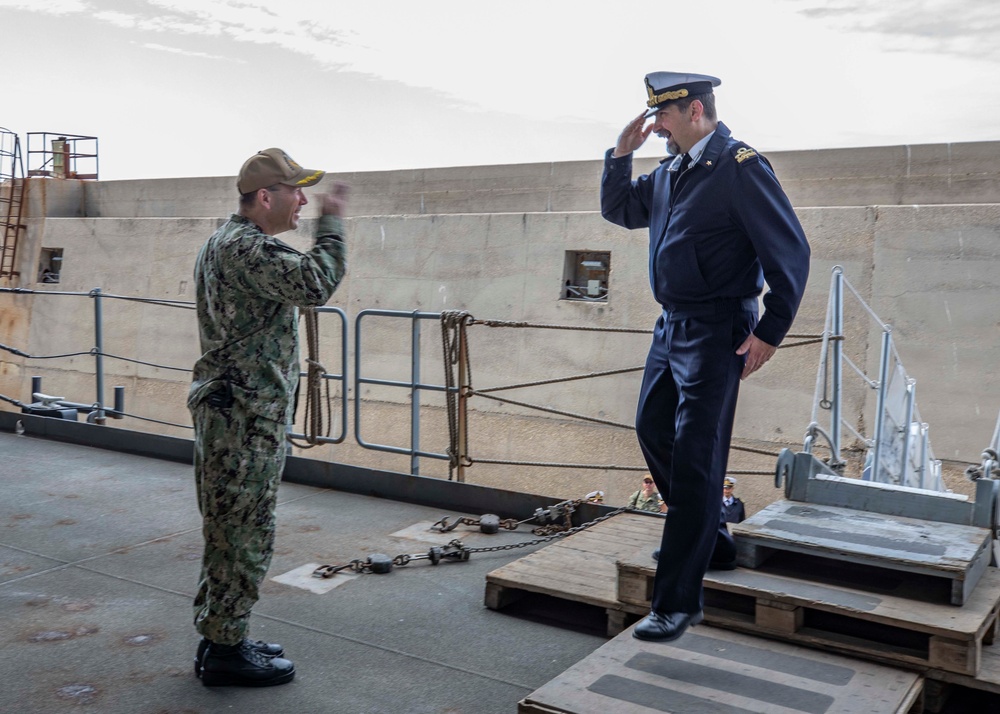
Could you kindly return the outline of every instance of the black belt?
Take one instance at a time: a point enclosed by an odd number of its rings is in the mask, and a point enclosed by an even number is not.
[[[758,312],[758,300],[755,296],[744,298],[725,298],[697,303],[681,303],[665,304],[661,305],[665,318],[690,316],[688,317],[707,316],[722,314],[729,314],[740,311],[747,311]]]

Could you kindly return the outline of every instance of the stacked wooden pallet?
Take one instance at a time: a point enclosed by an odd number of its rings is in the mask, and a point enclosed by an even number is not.
[[[936,669],[976,677],[981,669],[983,646],[993,644],[1000,607],[1000,571],[992,567],[985,575],[963,608],[944,603],[908,598],[878,590],[859,590],[838,583],[837,572],[813,570],[815,581],[789,575],[787,570],[738,570],[708,573],[704,581],[706,621],[710,624],[883,662],[921,669]],[[618,597],[625,603],[648,611],[654,571],[644,554],[636,553],[632,558],[620,560]],[[905,589],[905,576],[889,582],[872,580],[874,588]],[[809,572],[809,564],[803,561],[799,573]]]
[[[644,548],[648,554],[659,544],[663,526],[663,519],[652,514],[626,513],[558,541],[489,573],[486,578],[485,605],[492,609],[499,610],[519,599],[527,592],[583,603],[604,609],[607,616],[607,633],[610,638],[621,633],[629,623],[648,612],[648,608],[621,601],[618,597],[618,561],[632,557],[638,547]]]
[[[771,533],[757,521],[736,529],[738,544],[751,529],[756,540],[743,543],[740,560],[760,567],[708,573],[705,580],[706,623],[730,630],[786,642],[788,646],[840,656],[850,663],[859,658],[916,673],[937,686],[948,683],[1000,694],[1000,655],[993,646],[1000,610],[1000,570],[984,567],[978,536],[957,541],[947,534],[943,555],[933,538],[918,537],[923,548],[907,546],[904,538],[881,535],[873,525],[888,519],[874,516],[853,548],[817,554],[801,547],[806,538],[824,535],[819,530],[836,520],[829,512],[817,515],[827,522],[810,530],[799,527],[793,550],[776,547],[780,520],[802,515],[798,504],[762,516]],[[601,607],[607,615],[608,636],[615,636],[648,611],[655,564],[649,553],[661,543],[662,519],[642,514],[623,514],[495,570],[487,576],[486,605],[498,610],[527,591]],[[894,541],[900,549],[921,550],[912,568],[882,567],[869,552]],[[589,712],[582,702],[560,709],[545,697],[525,700],[523,711]],[[587,667],[566,672],[569,691],[582,688],[595,694],[581,678]],[[659,647],[621,636],[614,641],[626,652]],[[923,711],[908,695],[901,695],[894,710],[887,705],[884,711]],[[717,634],[712,628],[698,628],[698,634]],[[963,542],[965,551],[956,551],[956,542]],[[757,646],[776,647],[774,642]],[[951,603],[958,596],[962,605]]]
[[[919,579],[932,598],[960,606],[970,597],[990,562],[992,538],[988,528],[862,511],[857,509],[778,500],[731,529],[737,544],[739,564],[748,568],[759,568],[772,559],[793,553],[806,555],[813,562],[836,568],[846,577],[862,584],[866,578],[902,576],[912,581]]]
[[[922,678],[914,673],[778,642],[770,642],[732,632],[698,626],[670,644],[641,642],[623,633],[556,678],[523,699],[518,705],[518,714],[648,714],[652,712],[770,714],[855,714],[862,712],[905,714],[923,711]]]

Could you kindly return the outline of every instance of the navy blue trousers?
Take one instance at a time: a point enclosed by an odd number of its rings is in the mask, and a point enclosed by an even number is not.
[[[703,608],[702,580],[714,553],[718,559],[728,560],[735,556],[735,547],[722,516],[722,486],[726,470],[740,380],[745,358],[734,353],[757,325],[757,299],[753,298],[665,308],[655,327],[643,377],[636,418],[638,440],[650,472],[668,507],[653,589],[652,610],[661,613],[695,613]]]

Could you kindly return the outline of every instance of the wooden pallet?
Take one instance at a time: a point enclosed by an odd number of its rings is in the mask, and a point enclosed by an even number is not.
[[[891,580],[873,580],[866,591],[845,584],[836,571],[818,570],[805,558],[794,572],[759,570],[709,571],[704,579],[706,620],[711,624],[861,656],[883,662],[936,669],[976,677],[980,670],[983,646],[993,644],[1000,608],[1000,571],[990,567],[963,608],[919,599],[921,581],[906,583],[906,575],[894,573]],[[648,610],[655,570],[644,551],[636,551],[632,558],[619,561],[618,599],[639,611]],[[853,566],[840,569],[853,574]]]
[[[738,563],[744,567],[758,568],[776,555],[791,553],[804,554],[836,567],[843,562],[858,565],[863,570],[891,576],[897,571],[924,578],[931,590],[941,592],[942,601],[961,606],[968,600],[989,564],[992,540],[990,529],[971,526],[871,513],[851,509],[778,500],[731,529],[737,544]]]
[[[775,714],[884,712],[902,714],[923,711],[922,694],[923,679],[919,674],[699,625],[673,643],[649,643],[633,639],[628,630],[519,702],[518,714],[649,714],[653,712],[715,712]]]
[[[925,676],[930,680],[958,685],[970,689],[988,692],[1000,696],[1000,643],[993,646],[983,648],[980,670],[978,675],[974,677],[941,669],[926,670]]]
[[[660,543],[664,520],[654,514],[624,513],[585,530],[557,541],[489,573],[486,577],[485,605],[491,609],[499,610],[530,592],[583,603],[605,609],[607,616],[607,634],[612,637],[618,634],[639,615],[647,614],[648,610],[620,602],[617,595],[618,577],[616,562],[633,554],[638,547],[644,548],[648,555]]]

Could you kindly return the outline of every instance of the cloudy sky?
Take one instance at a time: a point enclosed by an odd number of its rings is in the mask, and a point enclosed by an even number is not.
[[[720,115],[737,137],[763,150],[1000,140],[1000,3],[995,0],[716,0],[711,3],[638,3],[554,0],[407,0],[0,0],[0,27],[5,65],[0,81],[0,126],[21,135],[41,131],[99,136],[101,179],[234,175],[247,155],[275,144],[304,164],[336,172],[597,159],[612,145],[621,127],[645,106],[644,73],[667,69],[714,74],[724,80],[717,92]],[[640,155],[662,155],[664,146],[654,136]]]

